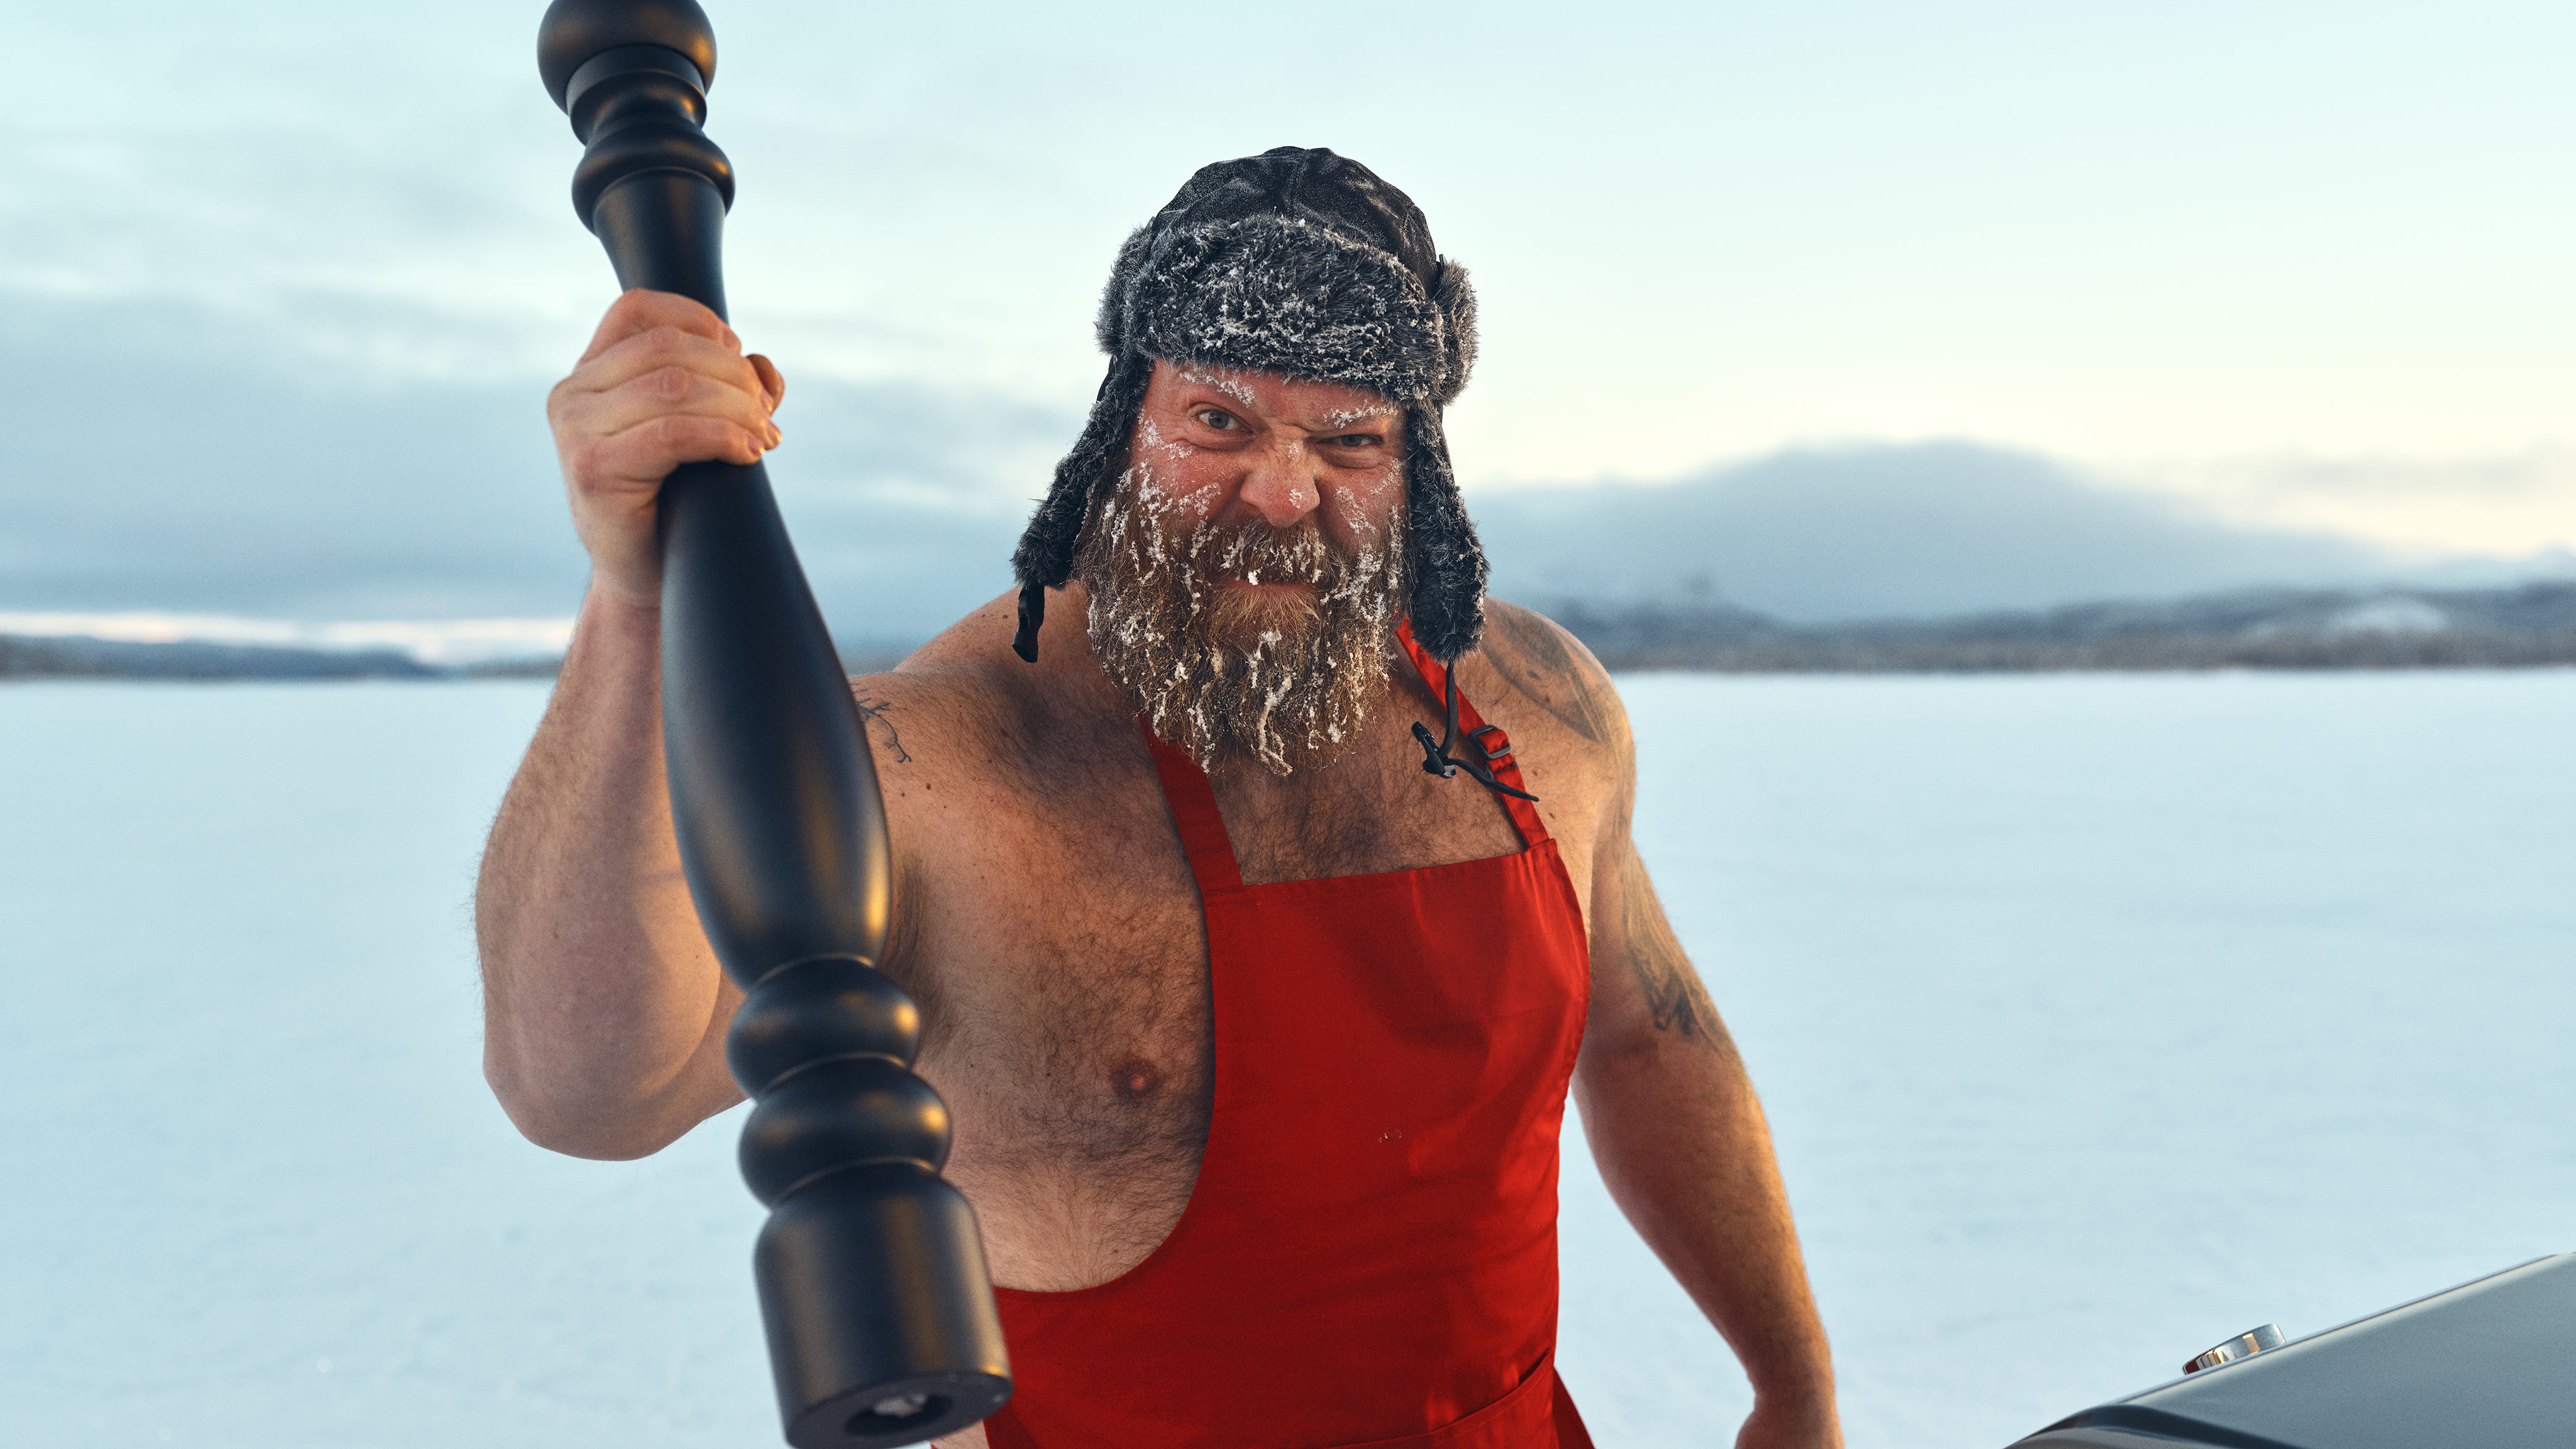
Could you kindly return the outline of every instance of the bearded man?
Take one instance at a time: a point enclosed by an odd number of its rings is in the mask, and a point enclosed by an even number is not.
[[[1570,1085],[1603,1176],[1632,1222],[1733,1347],[1756,1391],[1740,1446],[1837,1445],[1830,1367],[1758,1102],[1718,1015],[1665,920],[1629,835],[1636,770],[1625,715],[1597,662],[1548,620],[1483,596],[1484,562],[1456,491],[1440,421],[1474,358],[1473,293],[1404,194],[1332,151],[1288,148],[1204,168],[1121,249],[1099,316],[1109,375],[1013,560],[1019,584],[887,673],[857,680],[895,849],[895,934],[882,967],[923,1009],[919,1071],[951,1104],[956,1134],[946,1174],[977,1206],[1018,1385],[1010,1405],[952,1443],[1001,1449],[1244,1445],[1539,1449],[1590,1444],[1555,1368],[1557,1140]],[[491,1085],[531,1140],[581,1157],[640,1157],[741,1099],[722,1056],[737,996],[698,928],[672,840],[658,708],[654,495],[673,466],[706,458],[748,463],[778,443],[779,374],[694,302],[641,291],[620,298],[549,406],[577,525],[595,570],[556,695],[495,825],[477,897]]]

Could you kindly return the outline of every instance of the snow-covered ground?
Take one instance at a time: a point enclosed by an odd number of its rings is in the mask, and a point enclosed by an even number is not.
[[[2169,1377],[2185,1355],[2263,1319],[2301,1333],[2576,1242],[2576,1056],[2565,1045],[2576,1007],[2576,672],[2406,675],[1624,680],[1644,754],[1640,830],[1665,895],[1764,1087],[1841,1367],[1854,1446],[1995,1446],[2068,1411]],[[760,1214],[733,1174],[731,1114],[645,1163],[575,1163],[523,1145],[483,1092],[466,894],[479,834],[543,701],[541,686],[494,684],[241,687],[19,685],[0,691],[0,1443],[32,1446],[685,1446],[776,1443],[745,1259]],[[1722,1347],[1620,1223],[1577,1150],[1566,1173],[1565,1371],[1605,1448],[1728,1443],[1746,1394]]]

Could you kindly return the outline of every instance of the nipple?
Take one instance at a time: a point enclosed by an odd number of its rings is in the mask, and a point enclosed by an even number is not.
[[[1151,1096],[1161,1086],[1163,1079],[1161,1071],[1151,1062],[1141,1057],[1131,1057],[1120,1063],[1112,1072],[1112,1084],[1119,1097],[1133,1101],[1140,1101]]]

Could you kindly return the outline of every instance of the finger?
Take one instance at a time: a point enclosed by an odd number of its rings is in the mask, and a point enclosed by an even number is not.
[[[701,303],[673,293],[633,289],[622,294],[605,313],[580,361],[588,362],[630,336],[659,327],[672,327],[738,351],[739,339],[718,315]]]
[[[607,392],[570,399],[562,421],[577,433],[593,437],[607,437],[662,416],[700,417],[732,423],[768,445],[777,441],[777,429],[769,418],[765,396],[744,390],[735,380],[711,378],[685,367],[673,365],[642,374]]]
[[[766,398],[769,411],[774,413],[782,401],[785,387],[783,375],[766,355],[750,354],[747,360],[754,369]]]
[[[566,392],[611,392],[651,373],[677,367],[734,388],[765,403],[763,384],[751,363],[721,343],[673,326],[657,326],[627,337],[579,367],[561,385]]]
[[[681,415],[662,415],[600,440],[590,453],[584,473],[591,488],[607,490],[657,485],[678,467],[689,463],[715,461],[746,465],[759,461],[765,450],[756,434],[727,420]]]

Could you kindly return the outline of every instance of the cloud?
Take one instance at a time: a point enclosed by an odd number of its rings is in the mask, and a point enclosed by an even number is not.
[[[2512,453],[2453,458],[2257,456],[2140,465],[2136,472],[2167,489],[2199,498],[2232,522],[2314,529],[2383,541],[2393,547],[2419,552],[2443,549],[2512,554],[2539,546],[2576,547],[2576,449],[2543,447]]]
[[[20,418],[0,499],[0,611],[157,611],[313,620],[563,616],[576,606],[587,567],[568,524],[542,410],[546,379],[407,373],[312,345],[312,332],[175,302],[18,296],[0,318],[0,384]],[[793,439],[773,460],[772,476],[835,627],[854,637],[921,634],[1003,589],[1009,541],[1075,419],[969,391],[822,380],[795,381],[781,419]],[[388,305],[372,316],[344,296],[335,307],[333,332],[389,337],[436,333],[440,322]]]
[[[135,612],[291,621],[558,619],[576,607],[587,566],[568,525],[542,410],[547,377],[481,363],[418,367],[415,354],[453,343],[470,362],[469,328],[437,311],[340,295],[298,317],[162,301],[18,295],[0,309],[0,385],[21,417],[0,496],[0,613]],[[1921,615],[2276,584],[2337,585],[2387,578],[2409,563],[2373,545],[2332,534],[2234,525],[2175,496],[2114,488],[2038,455],[1954,443],[1793,451],[1671,483],[1478,494],[1473,500],[1502,595],[1536,603],[1717,596],[1794,621]],[[782,421],[790,436],[770,470],[824,613],[845,643],[879,645],[919,640],[1007,588],[1010,544],[1078,422],[1078,413],[973,388],[794,377]]]
[[[37,428],[16,431],[14,465],[0,501],[0,608],[137,608],[326,617],[447,613],[528,614],[568,609],[583,574],[547,495],[547,453],[537,391],[510,384],[403,386],[353,369],[327,369],[263,327],[192,306],[147,301],[10,298],[0,339],[0,385]]]
[[[1671,483],[1484,494],[1472,501],[1495,568],[1494,592],[1539,603],[1566,598],[1625,601],[1716,596],[1793,621],[1929,615],[2123,597],[2165,597],[2259,584],[2334,584],[2386,576],[2397,562],[2374,547],[2329,535],[2234,527],[2179,500],[2105,486],[2042,456],[1963,443],[1794,450]]]

